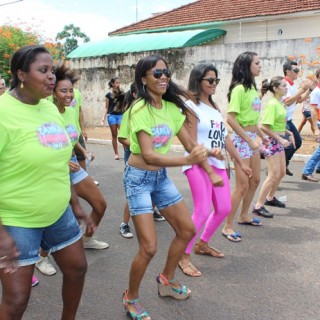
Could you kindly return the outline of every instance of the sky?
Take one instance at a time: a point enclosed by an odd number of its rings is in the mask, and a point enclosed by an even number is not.
[[[64,26],[72,23],[76,26],[93,41],[98,41],[106,38],[109,32],[136,22],[151,17],[153,13],[157,13],[171,10],[178,7],[194,2],[196,0],[21,0],[0,0],[0,25],[7,23],[30,27],[36,30],[47,39],[54,40],[57,33],[63,30]]]

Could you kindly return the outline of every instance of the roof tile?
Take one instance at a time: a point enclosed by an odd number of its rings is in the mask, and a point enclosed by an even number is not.
[[[108,34],[112,35],[163,28],[175,27],[188,25],[231,20],[254,17],[277,15],[308,11],[320,10],[320,1],[318,0],[258,0],[199,0],[164,13],[163,13],[142,21],[120,28]]]

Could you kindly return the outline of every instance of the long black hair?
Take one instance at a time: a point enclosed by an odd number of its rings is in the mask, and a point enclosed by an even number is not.
[[[227,93],[228,100],[230,103],[231,94],[232,90],[238,85],[241,84],[244,86],[245,90],[246,91],[253,87],[257,90],[257,89],[254,77],[252,76],[251,69],[251,64],[253,60],[254,56],[257,56],[257,53],[253,52],[244,52],[239,55],[235,61],[233,66],[231,84],[230,83],[228,94]]]
[[[211,71],[215,72],[217,79],[218,77],[218,73],[217,68],[212,64],[206,63],[202,63],[197,65],[192,69],[192,70],[189,77],[188,88],[189,92],[190,91],[194,98],[196,104],[199,104],[200,102],[201,87],[201,83],[203,79],[209,71]],[[217,106],[213,100],[211,94],[209,97],[209,102],[211,103],[213,107],[217,109]]]
[[[48,50],[43,46],[39,45],[28,45],[30,46],[25,46],[16,51],[12,57],[11,62],[11,72],[12,78],[10,86],[10,90],[18,86],[21,81],[19,79],[17,74],[19,69],[20,70],[26,72],[30,71],[30,65],[34,62],[35,62],[38,54],[45,53],[50,54]]]
[[[164,62],[168,69],[168,64],[165,59],[158,55],[149,55],[139,60],[136,66],[135,75],[135,83],[137,90],[137,98],[144,99],[147,103],[152,104],[152,98],[145,87],[143,83],[142,78],[146,76],[147,71],[153,68],[157,63],[160,60]],[[190,98],[186,90],[181,88],[170,79],[168,85],[168,87],[165,93],[162,97],[164,100],[169,101],[175,104],[179,108],[180,108],[183,114],[187,114],[188,112],[187,108],[185,104],[182,99],[183,96],[187,99]]]

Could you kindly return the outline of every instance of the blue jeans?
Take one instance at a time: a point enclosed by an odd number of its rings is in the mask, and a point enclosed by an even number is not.
[[[320,145],[315,151],[311,157],[307,162],[304,167],[303,172],[303,174],[308,175],[312,175],[315,169],[320,170]]]
[[[63,249],[79,240],[82,236],[82,232],[69,204],[65,211],[55,223],[49,226],[40,228],[29,228],[10,226],[4,226],[7,232],[11,235],[15,242],[20,254],[18,258],[20,266],[23,266],[35,264],[39,259],[39,250],[40,246],[45,252],[54,252]]]
[[[300,135],[298,131],[292,121],[293,120],[288,120],[286,125],[286,129],[292,132],[294,136],[296,148],[294,150],[293,144],[290,144],[290,146],[286,148],[285,147],[286,161],[286,166],[288,166],[291,159],[296,151],[300,148],[302,144],[302,140]],[[288,138],[287,135],[286,138]]]
[[[126,165],[123,176],[123,180],[130,213],[131,216],[135,216],[141,214],[153,214],[153,203],[160,211],[181,201],[183,198],[169,177],[165,168],[153,171],[141,169],[127,165]]]

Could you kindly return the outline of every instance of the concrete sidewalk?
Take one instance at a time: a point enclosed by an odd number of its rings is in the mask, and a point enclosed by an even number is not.
[[[86,131],[88,136],[88,140],[90,143],[103,144],[111,144],[111,135],[109,127],[86,127]],[[302,146],[299,150],[294,156],[293,160],[298,161],[307,161],[314,151],[319,145],[315,140],[313,136],[302,136],[303,140]],[[175,137],[173,145],[173,150],[178,151],[182,151],[183,149],[179,140]]]

